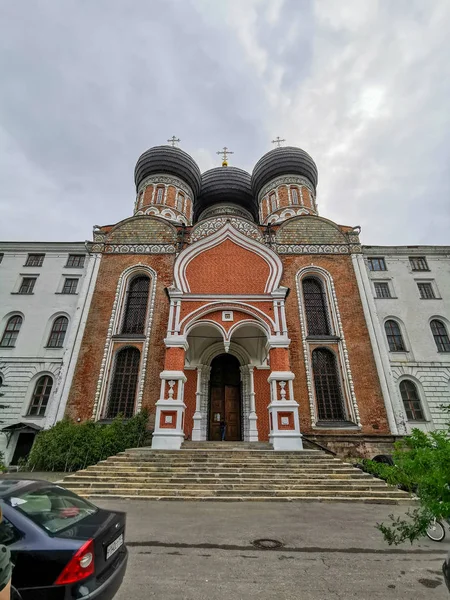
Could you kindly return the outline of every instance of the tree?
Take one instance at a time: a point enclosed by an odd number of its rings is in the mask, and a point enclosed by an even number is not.
[[[408,510],[403,518],[390,515],[391,524],[377,523],[377,527],[383,534],[389,545],[396,545],[408,540],[412,543],[416,540],[425,535],[426,530],[433,519],[450,519],[450,424],[445,431],[425,433],[417,429],[413,430],[411,435],[396,443],[393,458],[394,462],[393,466],[366,461],[366,466],[370,472],[386,480],[389,484],[398,486],[405,490],[415,494],[418,500],[419,507]],[[450,414],[450,407],[443,409]]]

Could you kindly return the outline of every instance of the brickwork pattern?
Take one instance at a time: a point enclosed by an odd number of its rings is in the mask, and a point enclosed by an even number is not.
[[[276,237],[277,243],[284,244],[344,244],[348,243],[348,239],[338,226],[320,217],[316,217],[311,215],[305,215],[288,220],[279,227]]]
[[[119,244],[142,243],[169,243],[174,244],[177,240],[177,232],[176,228],[163,220],[149,216],[137,216],[126,220],[117,225],[106,237],[106,242]]]
[[[389,432],[385,409],[368,332],[351,259],[347,256],[318,256],[313,258],[304,256],[283,256],[284,271],[282,284],[293,289],[286,303],[286,310],[289,336],[291,340],[290,351],[291,367],[296,376],[294,383],[294,398],[300,405],[301,429],[305,432],[312,432],[306,382],[306,369],[304,361],[298,310],[298,300],[294,283],[296,274],[301,267],[314,265],[326,269],[331,275],[334,281],[353,379],[355,392],[361,419],[363,433],[376,433],[385,434]]]
[[[86,420],[91,418],[93,405],[112,307],[120,274],[128,267],[141,263],[151,266],[158,273],[153,321],[150,339],[142,406],[151,412],[151,424],[153,427],[155,412],[155,403],[159,399],[160,387],[160,373],[164,367],[165,350],[163,340],[166,334],[169,310],[169,304],[164,288],[172,284],[173,276],[173,265],[174,257],[170,255],[142,255],[138,256],[120,255],[103,255],[93,296],[67,406],[67,414],[74,419]]]

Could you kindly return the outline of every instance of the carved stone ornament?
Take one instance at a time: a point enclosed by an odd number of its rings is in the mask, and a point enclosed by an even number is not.
[[[344,254],[361,253],[361,246],[358,244],[276,244],[276,251],[280,254]]]
[[[145,189],[149,185],[155,185],[160,184],[171,185],[183,191],[187,195],[192,198],[195,198],[192,189],[184,181],[179,178],[175,176],[169,176],[166,174],[154,174],[144,179],[141,183],[137,191],[137,197],[139,197],[140,192]]]
[[[89,252],[111,254],[173,254],[177,252],[175,244],[106,244],[90,243],[88,246]]]
[[[193,228],[190,238],[191,238],[191,242],[195,242],[208,236],[211,235],[220,229],[229,221],[235,229],[251,238],[263,243],[264,239],[262,234],[257,226],[250,222],[236,217],[218,217],[216,218],[206,220],[208,221],[203,221]]]
[[[286,175],[272,180],[264,186],[261,190],[258,195],[258,201],[260,202],[262,198],[275,188],[281,185],[296,185],[303,186],[307,187],[312,197],[315,198],[314,190],[309,180],[301,176],[295,175]]]

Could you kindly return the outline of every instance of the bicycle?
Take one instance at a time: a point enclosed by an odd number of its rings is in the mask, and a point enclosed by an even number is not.
[[[426,535],[430,540],[438,542],[442,541],[445,537],[446,533],[446,530],[443,522],[435,518],[431,522],[426,531]],[[450,524],[450,523],[447,519],[447,523]]]

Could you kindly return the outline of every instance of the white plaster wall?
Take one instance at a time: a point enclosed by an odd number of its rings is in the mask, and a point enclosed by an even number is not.
[[[93,257],[87,254],[84,243],[26,243],[6,242],[0,244],[0,253],[4,254],[0,267],[0,337],[2,336],[8,319],[11,313],[20,312],[23,316],[23,322],[14,348],[0,348],[0,374],[3,380],[2,392],[4,396],[0,398],[0,403],[9,407],[0,411],[0,428],[19,422],[30,422],[42,427],[54,424],[54,417],[50,422],[45,417],[52,412],[52,405],[59,403],[61,370],[67,355],[69,344],[73,344],[72,330],[77,318],[77,313],[81,311],[84,304],[89,285],[86,279],[86,273],[92,270]],[[42,417],[28,417],[27,413],[34,386],[40,374],[52,374],[54,382],[46,416]],[[45,348],[54,317],[63,314],[70,318],[63,348]],[[21,295],[13,293],[17,289],[22,276],[38,276],[32,295]],[[11,438],[7,447],[7,438],[5,434],[0,434],[0,450],[4,451],[7,463],[12,457],[17,439],[17,434]],[[59,294],[65,277],[78,277],[79,281],[76,294]],[[86,254],[84,268],[66,268],[68,254]],[[24,266],[29,253],[44,253],[45,257],[42,267],[28,267]]]
[[[441,405],[450,405],[450,353],[438,352],[429,324],[432,318],[439,318],[444,321],[450,335],[450,247],[388,247],[364,246],[363,251],[365,256],[366,272],[370,282],[369,290],[372,296],[372,306],[380,327],[376,329],[379,346],[389,358],[389,371],[385,375],[391,378],[394,384],[393,391],[399,397],[391,399],[393,404],[401,404],[399,389],[399,381],[406,376],[416,382],[427,419],[427,423],[413,425],[425,430],[442,429],[448,420],[441,409]],[[400,323],[407,351],[401,353],[389,351],[384,328],[385,320],[391,317],[397,319]],[[420,299],[417,281],[432,281],[436,291],[437,299]],[[389,299],[376,299],[373,287],[373,281],[388,281],[393,298]],[[369,256],[385,258],[387,271],[370,271],[366,262]],[[429,271],[412,271],[409,256],[426,256]],[[401,424],[402,417],[397,414],[397,421]],[[407,429],[411,430],[411,424],[407,422]]]

